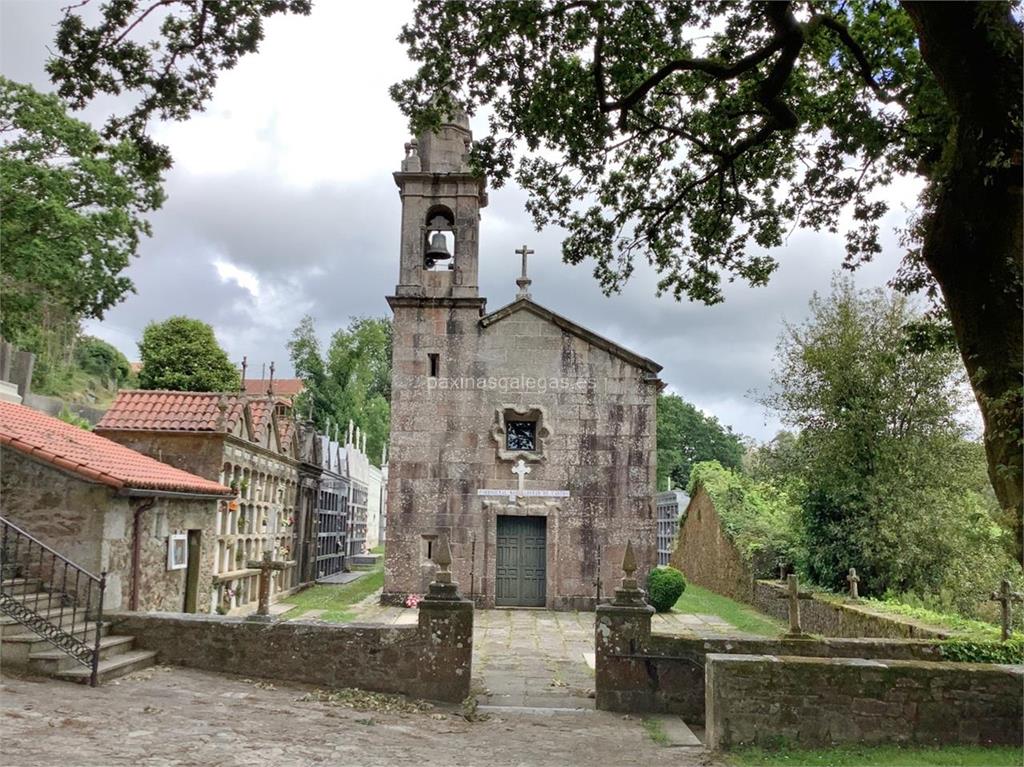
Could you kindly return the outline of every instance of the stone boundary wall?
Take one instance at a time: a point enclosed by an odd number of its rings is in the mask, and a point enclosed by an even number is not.
[[[944,639],[953,636],[954,632],[923,625],[910,619],[877,612],[862,604],[835,602],[814,596],[800,602],[801,625],[804,631],[831,637],[862,637]],[[787,586],[776,581],[759,580],[754,583],[752,605],[760,611],[788,623],[788,606],[784,597]]]
[[[625,624],[613,619],[608,625],[608,638],[615,634],[631,637],[633,641],[624,647],[598,637],[596,659],[596,704],[598,709],[627,712],[677,713],[690,723],[701,723],[705,717],[705,659],[712,654],[774,655],[832,658],[887,659],[925,661],[939,661],[941,657],[939,645],[933,641],[835,638],[827,639],[703,639],[654,634],[640,626]]]
[[[113,622],[112,633],[135,636],[138,648],[158,651],[157,662],[219,672],[313,684],[332,689],[351,687],[378,692],[404,694],[419,698],[457,703],[469,696],[471,680],[473,611],[471,602],[460,599],[447,602],[421,601],[418,626],[399,627],[364,624],[335,625],[309,621],[263,623],[215,615],[116,612],[104,617]]]
[[[754,579],[750,568],[724,530],[712,499],[703,487],[698,487],[691,500],[679,532],[676,547],[670,558],[670,564],[683,572],[688,581],[734,600],[750,604],[760,611],[788,623],[788,609],[785,599],[777,599],[776,595],[784,592],[785,586],[775,581]],[[934,638],[947,638],[955,633],[923,625],[910,619],[877,612],[863,605],[842,604],[816,597],[801,601],[802,626],[805,631],[831,637]]]
[[[1020,745],[1024,737],[1022,695],[1024,666],[906,661],[875,661],[756,655],[709,654],[706,667],[707,746],[721,750],[746,744],[771,745],[782,739],[806,747],[845,743]]]

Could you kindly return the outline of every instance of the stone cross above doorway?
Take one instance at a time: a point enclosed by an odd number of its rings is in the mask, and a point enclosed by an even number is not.
[[[525,491],[525,480],[526,474],[530,473],[531,469],[526,465],[524,460],[520,459],[512,469],[512,473],[517,475],[518,481],[518,494],[522,495]]]

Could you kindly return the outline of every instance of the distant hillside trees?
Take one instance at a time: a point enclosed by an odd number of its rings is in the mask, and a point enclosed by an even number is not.
[[[347,328],[340,329],[333,334],[326,355],[320,347],[313,318],[306,315],[294,331],[288,346],[296,375],[304,381],[305,389],[296,400],[296,411],[311,416],[319,429],[326,429],[328,422],[336,425],[343,433],[351,419],[367,436],[367,453],[375,463],[380,460],[383,448],[389,439],[392,360],[392,326],[389,320],[382,318],[358,317],[351,319]]]
[[[659,395],[657,403],[657,474],[659,491],[665,488],[667,479],[671,479],[672,488],[687,488],[694,464],[703,461],[717,461],[725,467],[740,468],[744,454],[744,448],[740,435],[733,433],[730,427],[721,425],[715,417],[707,415],[675,394]]]

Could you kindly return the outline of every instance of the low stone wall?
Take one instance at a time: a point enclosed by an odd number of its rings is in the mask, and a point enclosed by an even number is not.
[[[929,638],[936,639],[948,638],[955,633],[925,626],[910,619],[874,611],[862,604],[837,602],[814,596],[808,599],[803,599],[800,604],[801,624],[804,631],[831,637]],[[754,584],[752,605],[760,611],[788,623],[788,606],[785,598],[786,586],[778,582],[758,579]]]
[[[598,709],[628,712],[658,712],[678,714],[691,723],[701,723],[705,717],[705,665],[708,655],[726,653],[801,656],[828,658],[894,659],[935,661],[941,658],[938,644],[933,641],[869,639],[701,639],[651,634],[649,616],[641,611],[626,614],[613,607],[601,607],[599,611],[599,624],[604,619],[604,631],[599,628],[596,646],[596,704]]]
[[[112,633],[135,636],[137,647],[158,652],[158,662],[220,672],[314,684],[329,688],[353,687],[379,692],[404,694],[419,698],[458,703],[469,696],[471,679],[473,610],[471,602],[460,599],[448,601],[423,600],[420,605],[418,626],[399,627],[364,624],[335,625],[300,621],[260,623],[237,618],[212,615],[119,612],[107,616],[113,623]]]
[[[755,655],[709,654],[706,666],[707,745],[723,749],[746,744],[770,745],[783,740],[809,747],[841,743],[880,743],[1020,745],[1024,737],[1022,701],[1024,666],[900,661],[875,661]]]

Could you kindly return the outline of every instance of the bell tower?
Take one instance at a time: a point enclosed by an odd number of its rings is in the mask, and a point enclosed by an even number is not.
[[[437,131],[426,133],[406,144],[406,154],[399,172],[393,174],[402,202],[400,273],[395,295],[402,298],[458,299],[478,297],[478,239],[480,211],[487,203],[486,180],[470,171],[469,158],[472,136],[466,114],[459,112],[445,120]]]

